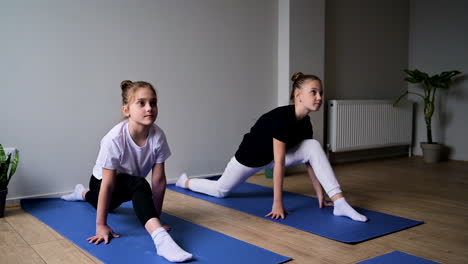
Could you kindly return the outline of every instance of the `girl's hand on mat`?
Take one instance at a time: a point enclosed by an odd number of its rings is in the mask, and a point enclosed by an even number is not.
[[[333,206],[333,202],[329,201],[326,200],[326,198],[325,200],[323,196],[317,196],[318,201],[319,205],[319,208],[323,208],[323,206]]]
[[[89,243],[93,243],[97,245],[101,243],[103,241],[105,241],[105,244],[108,244],[110,240],[110,236],[108,235],[112,235],[113,238],[117,238],[121,236],[116,234],[115,234],[111,228],[109,226],[105,225],[96,225],[96,235],[87,239],[87,240]]]
[[[171,227],[167,225],[162,225],[162,226],[166,231],[170,231],[171,229]]]
[[[278,218],[284,219],[287,214],[290,214],[290,212],[286,211],[281,203],[281,205],[280,205],[276,203],[273,203],[272,211],[268,214],[264,216],[266,217],[270,217],[273,219],[280,219]]]

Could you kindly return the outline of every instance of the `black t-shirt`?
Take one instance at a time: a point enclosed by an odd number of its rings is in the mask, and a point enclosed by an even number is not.
[[[296,120],[294,104],[276,108],[269,112],[261,116],[252,128],[249,133],[245,134],[243,140],[238,149],[235,155],[236,159],[242,164],[249,167],[260,167],[269,164],[273,159],[273,138],[285,143],[287,150],[297,145],[306,139],[311,139],[313,135],[312,126],[308,115],[301,120]]]

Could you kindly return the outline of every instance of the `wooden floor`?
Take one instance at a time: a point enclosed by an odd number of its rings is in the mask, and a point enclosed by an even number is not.
[[[353,205],[368,209],[426,222],[425,224],[358,244],[350,245],[334,241],[309,233],[298,230],[171,191],[167,191],[164,209],[168,213],[258,246],[294,258],[290,263],[354,263],[396,250],[401,251],[441,263],[468,263],[468,163],[451,161],[437,164],[424,164],[420,158],[398,158],[392,159],[336,165],[334,169],[349,202]],[[0,263],[102,263],[97,260],[27,213],[18,208],[7,208],[5,219],[0,219]],[[305,174],[289,175],[285,181],[285,190],[310,195],[313,189]],[[272,182],[261,175],[256,175],[248,181],[271,187]],[[87,236],[92,234],[83,234],[83,240]],[[265,208],[266,214],[269,208]]]

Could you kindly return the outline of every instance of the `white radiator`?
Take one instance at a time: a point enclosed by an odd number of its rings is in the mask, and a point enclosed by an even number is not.
[[[328,145],[329,151],[336,152],[340,152],[385,147],[406,145],[410,146],[412,143],[412,125],[413,107],[412,103],[401,101],[397,106],[393,107],[393,101],[389,100],[330,100],[328,106],[329,121],[328,124]]]

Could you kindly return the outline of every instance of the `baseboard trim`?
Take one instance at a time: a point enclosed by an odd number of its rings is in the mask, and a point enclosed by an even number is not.
[[[332,165],[335,164],[351,162],[367,161],[372,160],[390,158],[402,156],[408,156],[408,148],[405,146],[396,146],[392,147],[369,149],[352,151],[342,152],[329,152],[328,155],[329,160]]]
[[[9,198],[6,199],[6,207],[15,207],[19,206],[21,198],[22,199],[43,198],[57,198],[63,195],[71,193],[74,190],[70,190],[68,191],[51,193],[41,194],[22,196],[17,197]],[[205,178],[215,176],[222,175],[222,172],[218,172],[214,173],[204,174],[190,176],[190,178]],[[168,184],[174,184],[177,180],[179,178],[170,178],[166,180]],[[264,171],[260,171],[254,175],[264,175]],[[297,168],[294,168],[292,172],[302,171],[301,170]]]
[[[23,199],[42,198],[57,198],[61,196],[72,192],[72,190],[65,192],[61,192],[42,194],[32,195],[24,196],[9,198],[6,199],[6,206],[9,207],[15,207],[15,206],[20,204],[20,200]]]

